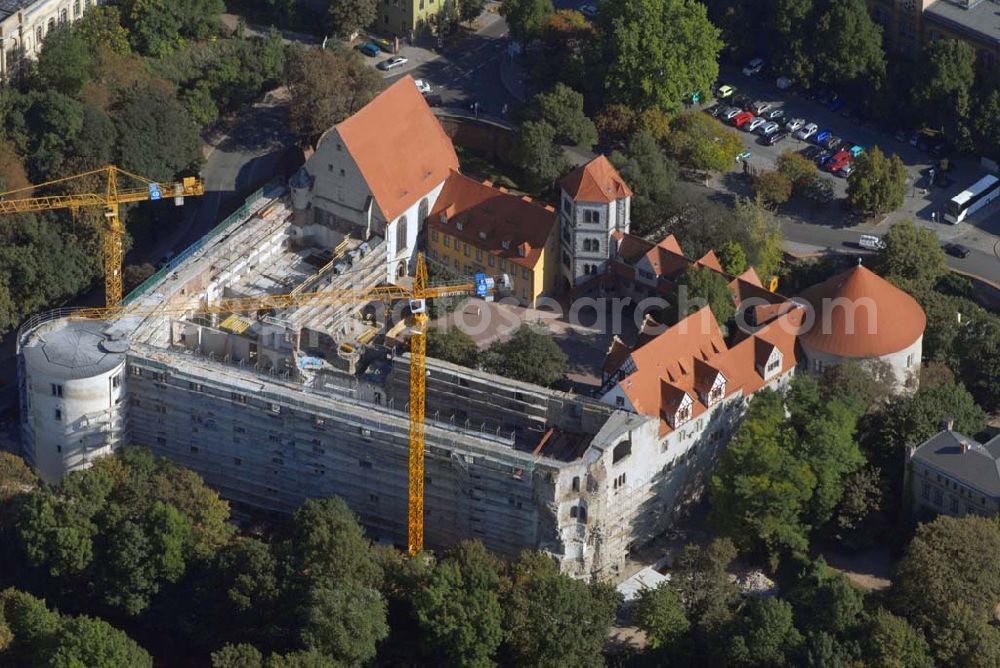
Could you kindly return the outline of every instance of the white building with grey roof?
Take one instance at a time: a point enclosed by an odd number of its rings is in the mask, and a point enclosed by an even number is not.
[[[995,516],[1000,510],[1000,434],[983,443],[952,429],[948,426],[916,447],[908,449],[907,464],[914,514],[918,518],[924,515],[944,514],[959,517],[969,515]]]

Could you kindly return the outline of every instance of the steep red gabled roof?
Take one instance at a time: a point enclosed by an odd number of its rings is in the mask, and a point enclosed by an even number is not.
[[[383,91],[356,113],[336,126],[339,136],[359,168],[379,208],[388,221],[395,219],[446,179],[452,170],[458,170],[459,164],[453,145],[410,76],[406,75]]]
[[[759,277],[754,268],[752,266],[735,278],[758,287],[764,287]]]
[[[575,201],[602,203],[608,203],[625,197],[629,197],[633,194],[631,190],[615,169],[606,156],[600,155],[589,162],[575,169],[560,181],[560,185],[571,197]]]
[[[707,267],[720,273],[724,273],[722,267],[714,251],[710,250],[701,258],[696,261],[696,265]]]

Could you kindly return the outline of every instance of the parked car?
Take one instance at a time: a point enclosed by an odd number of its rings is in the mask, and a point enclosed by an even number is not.
[[[844,178],[848,178],[855,169],[854,165],[850,161],[838,170],[838,174]]]
[[[832,135],[823,142],[823,145],[826,149],[831,150],[837,149],[844,142],[838,137]]]
[[[796,135],[799,139],[803,140],[807,140],[815,134],[818,130],[818,125],[811,123],[804,126]]]
[[[743,128],[743,129],[749,132],[754,132],[758,128],[764,125],[767,121],[763,118],[754,116],[751,120],[749,120]]]
[[[369,57],[374,57],[378,56],[380,52],[380,48],[378,44],[374,42],[367,42],[354,47],[360,52]]]
[[[586,17],[592,19],[597,16],[597,6],[593,4],[586,4],[579,7],[579,12]]]
[[[439,94],[435,94],[431,94],[425,95],[425,100],[430,107],[439,107],[443,106],[443,99]]]
[[[874,235],[862,234],[859,239],[858,246],[863,249],[875,251],[880,251],[885,249],[885,244],[881,237]]]
[[[735,127],[739,128],[743,126],[754,119],[753,113],[743,111],[739,113],[732,118],[732,123]]]
[[[830,160],[833,154],[831,151],[824,150],[820,150],[815,156],[815,160],[819,166],[823,166]]]
[[[776,109],[772,109],[767,112],[766,116],[769,120],[773,120],[777,121],[783,118],[785,114],[785,110],[780,108]]]
[[[853,158],[859,157],[858,156],[865,151],[865,147],[856,144],[851,146],[849,150]]]
[[[776,81],[776,85],[779,90],[788,90],[794,84],[789,78],[785,77],[779,77]]]
[[[377,64],[378,68],[384,71],[388,71],[395,68],[403,66],[408,62],[407,58],[400,56],[394,56],[384,60]]]
[[[814,139],[815,143],[819,145],[823,145],[828,138],[832,136],[831,132],[827,130],[821,130],[816,133]]]
[[[763,68],[764,64],[764,60],[758,57],[753,59],[744,67],[742,71],[745,76],[752,76],[759,73]]]
[[[779,123],[772,121],[766,122],[761,126],[759,127],[758,132],[763,136],[769,136],[777,132],[781,127]]]
[[[958,258],[964,258],[968,256],[971,251],[968,247],[958,243],[949,243],[944,245],[944,251],[948,254]]]
[[[771,103],[761,100],[753,101],[751,110],[758,115],[762,115],[772,107]]]
[[[738,95],[733,98],[732,102],[734,105],[739,107],[743,110],[749,111],[753,102],[752,99],[745,95]]]
[[[849,151],[841,150],[836,153],[830,159],[825,166],[831,173],[837,173],[846,165],[850,162],[851,158]]]
[[[729,107],[721,113],[721,117],[725,120],[732,120],[739,114],[743,113],[741,109],[737,107]]]
[[[805,119],[799,118],[793,118],[785,124],[786,129],[790,132],[796,132],[805,125]]]
[[[812,160],[816,158],[822,151],[820,147],[813,145],[809,145],[801,151],[801,155],[806,158]]]
[[[416,79],[415,82],[416,87],[421,94],[426,95],[430,93],[432,89],[430,85],[426,80],[422,79]]]
[[[788,132],[776,132],[770,135],[765,138],[765,143],[770,146],[774,145],[781,141],[785,140],[788,136]]]
[[[730,97],[734,95],[736,91],[736,88],[730,85],[720,85],[716,93],[716,98],[721,99],[725,99]]]
[[[736,161],[737,163],[748,160],[752,155],[750,150],[744,150],[736,156]]]

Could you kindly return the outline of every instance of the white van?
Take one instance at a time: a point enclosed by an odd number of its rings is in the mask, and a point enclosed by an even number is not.
[[[874,251],[880,251],[885,249],[885,244],[881,237],[874,235],[861,235],[858,244],[863,249]]]

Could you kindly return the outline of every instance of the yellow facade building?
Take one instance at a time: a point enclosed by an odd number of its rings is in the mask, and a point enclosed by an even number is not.
[[[540,295],[554,291],[558,280],[558,254],[559,246],[557,214],[553,207],[540,205],[529,198],[516,196],[487,182],[479,182],[454,171],[446,182],[426,223],[426,248],[431,260],[446,266],[455,273],[468,276],[480,272],[490,275],[508,274],[512,283],[511,295],[525,306],[534,307]]]

